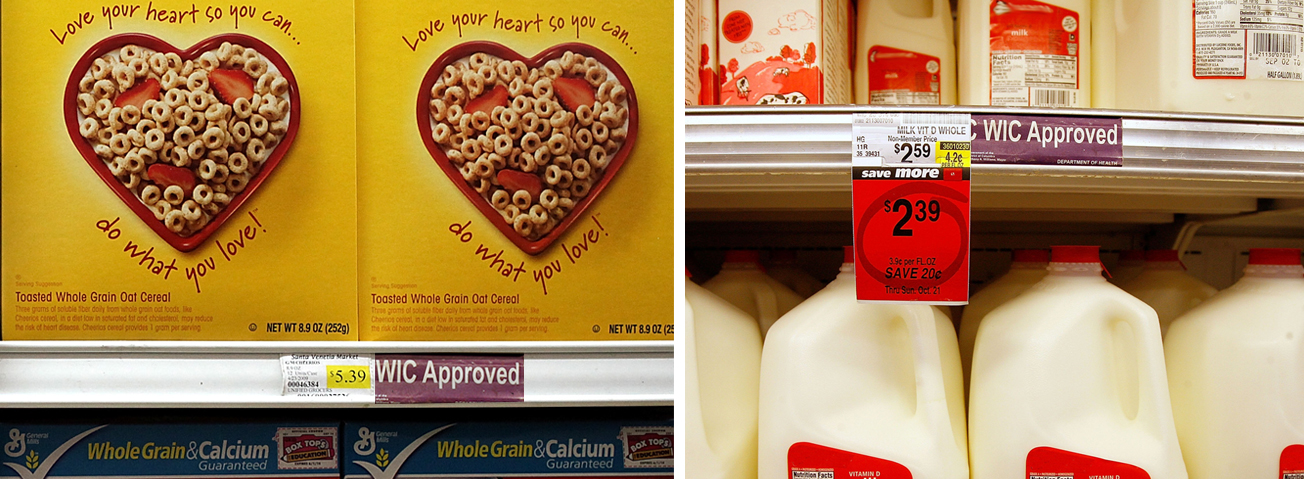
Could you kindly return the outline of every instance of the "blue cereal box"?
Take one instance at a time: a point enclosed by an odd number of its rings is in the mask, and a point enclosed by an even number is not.
[[[0,424],[4,445],[0,463],[0,479],[50,479],[63,477],[148,479],[153,478],[225,478],[258,479],[262,478],[339,479],[338,425],[329,423],[288,424],[44,425]]]
[[[494,477],[575,478],[671,477],[673,473],[673,427],[669,421],[574,421],[566,422],[371,423],[349,423],[344,426],[345,479],[411,479],[437,477],[480,478]]]

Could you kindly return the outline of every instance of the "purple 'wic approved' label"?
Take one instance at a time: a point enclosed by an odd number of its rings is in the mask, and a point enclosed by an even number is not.
[[[380,404],[393,403],[513,402],[524,401],[524,355],[386,355],[377,354],[375,360],[376,402]]]
[[[1082,166],[1123,166],[1121,118],[1017,115],[995,115],[973,114],[971,121],[973,134],[971,160],[972,164],[1028,164]]]

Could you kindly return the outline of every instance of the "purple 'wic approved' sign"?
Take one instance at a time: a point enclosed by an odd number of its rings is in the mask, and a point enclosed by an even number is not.
[[[1121,118],[1017,115],[996,115],[974,114],[971,118],[972,129],[971,160],[972,164],[1028,164],[1082,166],[1123,166]]]
[[[524,364],[523,355],[388,355],[377,354],[375,360],[376,402],[380,404],[395,403],[511,402],[524,401]]]

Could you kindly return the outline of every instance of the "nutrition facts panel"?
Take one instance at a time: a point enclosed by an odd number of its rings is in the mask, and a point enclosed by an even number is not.
[[[1193,71],[1196,78],[1251,79],[1266,79],[1304,81],[1304,0],[1195,0],[1194,59]]]

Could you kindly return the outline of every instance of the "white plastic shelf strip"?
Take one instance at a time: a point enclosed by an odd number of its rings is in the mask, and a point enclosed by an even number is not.
[[[294,353],[424,354],[525,354],[525,402],[448,404],[436,405],[447,407],[594,406],[670,406],[674,401],[673,341],[551,342],[134,342],[113,341],[0,341],[0,407],[412,407],[367,404],[282,396],[280,355]]]
[[[1065,109],[1032,109],[981,107],[883,107],[826,105],[802,107],[695,107],[687,109],[685,151],[686,190],[691,208],[693,194],[745,192],[850,192],[850,119],[854,112],[889,111],[1122,117],[1124,167],[1091,167],[1027,165],[974,165],[973,188],[976,192],[1055,192],[1100,193],[1121,192],[1184,195],[1222,195],[1256,197],[1304,197],[1304,118]]]

